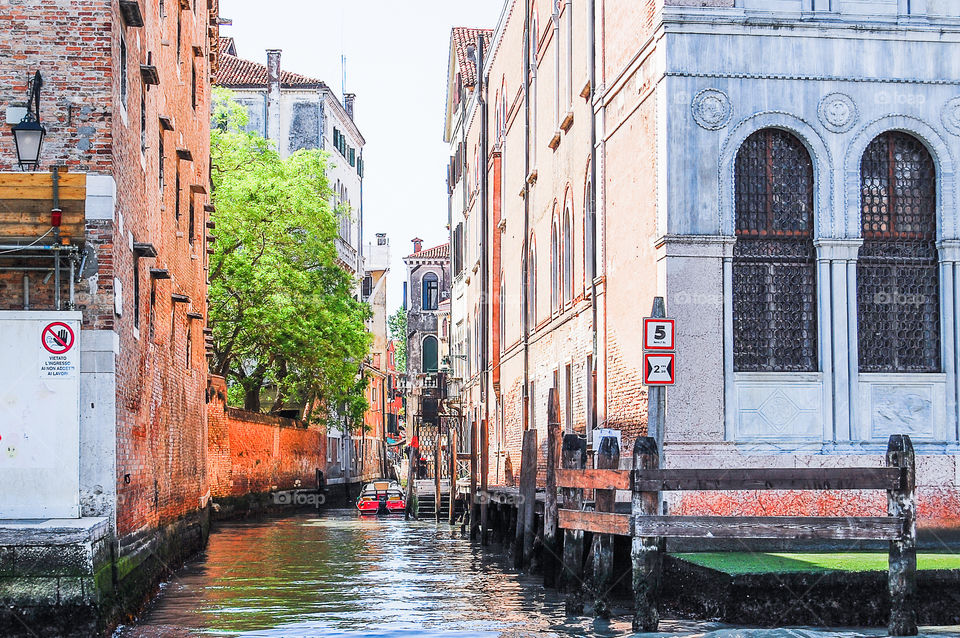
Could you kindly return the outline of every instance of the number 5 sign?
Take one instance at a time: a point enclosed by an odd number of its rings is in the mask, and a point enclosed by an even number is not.
[[[653,318],[648,317],[643,319],[643,350],[658,350],[669,351],[675,349],[675,319]]]

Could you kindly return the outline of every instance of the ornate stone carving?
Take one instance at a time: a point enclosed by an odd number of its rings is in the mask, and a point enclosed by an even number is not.
[[[732,108],[729,97],[723,92],[717,89],[710,88],[702,90],[696,94],[691,104],[692,114],[698,125],[707,130],[718,130],[726,126],[732,114]]]
[[[933,398],[933,387],[928,385],[905,386],[879,384],[871,386],[871,409],[873,437],[882,438],[895,433],[901,433],[913,435],[932,435],[931,428],[934,421]]]
[[[947,101],[942,110],[941,115],[943,124],[947,131],[954,135],[960,136],[960,95]]]
[[[850,130],[857,122],[859,115],[856,105],[851,97],[842,93],[832,93],[823,97],[819,104],[818,113],[820,121],[827,130],[836,133],[843,133]]]

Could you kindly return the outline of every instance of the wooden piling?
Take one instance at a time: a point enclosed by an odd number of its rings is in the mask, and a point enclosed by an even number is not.
[[[408,475],[406,491],[405,519],[409,519],[411,511],[416,519],[417,513],[414,507],[413,500],[413,491],[416,472],[416,465],[419,459],[419,450],[411,446],[408,452],[409,461],[408,466]]]
[[[547,424],[546,483],[544,514],[544,533],[543,564],[544,585],[548,587],[557,587],[557,568],[560,561],[560,547],[558,541],[558,506],[556,469],[559,457],[560,437],[559,406],[559,396],[556,388],[550,388],[548,396]]]
[[[889,438],[886,460],[887,467],[896,467],[902,471],[899,489],[888,490],[888,514],[903,519],[903,526],[900,538],[890,541],[888,584],[891,606],[888,630],[890,636],[914,636],[918,634],[916,601],[917,595],[916,568],[917,564],[916,551],[915,454],[909,435],[894,435]]]
[[[434,480],[435,498],[434,509],[435,521],[439,522],[441,515],[440,509],[441,497],[441,451],[442,449],[439,431],[437,437],[435,444],[434,455]]]
[[[582,614],[584,605],[583,568],[584,531],[576,529],[566,529],[564,534],[563,555],[563,566],[561,582],[562,588],[567,594],[565,607],[568,614]],[[584,470],[586,466],[586,440],[576,434],[567,434],[563,437],[562,452],[562,467],[567,470]],[[583,490],[579,488],[565,488],[563,496],[564,509],[578,511],[583,510]]]
[[[534,536],[536,531],[535,526],[536,492],[537,457],[537,432],[534,428],[524,431],[522,446],[520,489],[519,499],[522,515],[522,566],[529,566],[533,559]]]
[[[594,534],[592,546],[593,568],[592,584],[595,615],[604,618],[610,618],[609,593],[613,583],[614,536],[609,534]],[[605,470],[619,470],[620,452],[617,438],[608,436],[601,439],[596,456],[596,469]],[[616,490],[598,490],[595,495],[595,512],[615,512]]]
[[[488,419],[484,418],[481,422],[480,435],[480,516],[481,544],[486,546],[489,536],[489,517],[488,506],[489,502],[488,487],[489,449]]]
[[[469,535],[471,540],[475,540],[479,534],[478,499],[477,497],[478,475],[477,434],[475,423],[471,423],[470,430],[470,491],[468,508],[469,516]]]
[[[632,493],[632,548],[631,552],[634,602],[635,612],[632,625],[635,632],[657,632],[659,623],[658,600],[662,559],[659,538],[638,536],[635,529],[637,517],[658,515],[659,492],[641,492],[635,484]],[[656,440],[651,437],[638,437],[635,443],[633,453],[633,470],[659,469],[659,454]]]
[[[456,505],[457,487],[456,483],[457,477],[457,435],[455,425],[451,424],[448,431],[449,472],[451,483],[451,491],[449,501],[448,521],[450,525],[454,525],[456,517]]]

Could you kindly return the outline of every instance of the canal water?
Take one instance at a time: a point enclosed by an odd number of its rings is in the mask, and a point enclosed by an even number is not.
[[[397,637],[422,636],[484,637],[541,635],[566,636],[630,636],[630,618],[624,614],[608,622],[565,616],[562,596],[543,588],[540,576],[527,576],[509,569],[509,561],[493,547],[481,550],[447,525],[404,520],[400,517],[359,517],[351,510],[332,510],[319,517],[306,515],[260,521],[221,524],[211,536],[205,554],[176,573],[134,626],[119,627],[113,638],[186,638],[190,637],[299,638],[331,636]],[[712,634],[718,638],[756,638],[780,635],[786,638],[812,638],[820,632],[805,630],[744,630],[706,623],[662,621],[663,634],[682,637]],[[829,635],[853,638],[862,632],[835,632]]]

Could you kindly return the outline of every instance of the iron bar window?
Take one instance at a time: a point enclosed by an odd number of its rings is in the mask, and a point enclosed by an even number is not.
[[[743,143],[735,162],[735,194],[736,242],[734,248],[733,267],[734,365],[735,371],[814,371],[818,369],[817,338],[815,249],[813,245],[813,203],[814,179],[812,162],[806,149],[797,137],[780,129],[764,129],[753,134]]]
[[[866,149],[861,161],[861,228],[864,242],[859,252],[857,269],[859,369],[864,372],[937,372],[941,371],[938,256],[936,246],[936,179],[932,156],[920,141],[905,132],[888,131],[875,138]]]

